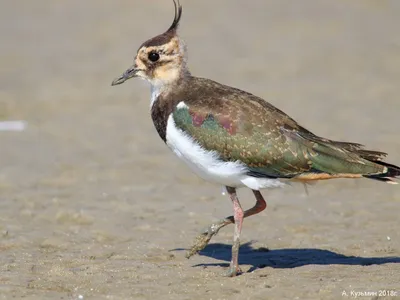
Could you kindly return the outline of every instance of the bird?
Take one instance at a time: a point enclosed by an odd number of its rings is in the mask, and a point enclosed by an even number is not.
[[[193,245],[186,254],[188,258],[205,248],[211,239],[224,226],[234,223],[234,231],[230,265],[225,275],[232,277],[242,273],[238,260],[243,219],[262,212],[268,204],[259,190],[284,187],[294,182],[306,184],[322,180],[338,178],[366,178],[397,185],[396,179],[400,174],[400,167],[383,161],[387,154],[383,152],[366,150],[362,144],[331,140],[317,135],[303,127],[282,111],[263,99],[248,92],[207,79],[193,76],[189,70],[187,63],[187,46],[177,33],[182,15],[182,6],[178,0],[173,0],[175,11],[173,22],[165,32],[147,40],[138,48],[133,65],[112,82],[112,86],[118,85],[133,77],[143,79],[150,83],[151,90],[150,113],[156,130],[160,137],[179,159],[185,162],[192,171],[205,180],[223,186],[231,199],[233,207],[233,215],[212,224],[194,239]],[[252,189],[256,202],[252,208],[243,211],[235,190],[242,187]]]

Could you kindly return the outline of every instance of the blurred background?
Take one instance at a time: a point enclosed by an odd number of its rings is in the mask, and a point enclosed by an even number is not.
[[[213,241],[221,246],[207,248],[198,256],[186,261],[183,251],[170,251],[188,247],[201,228],[231,213],[231,203],[216,187],[199,179],[170,153],[156,133],[149,114],[150,91],[145,82],[131,80],[121,86],[111,87],[111,81],[129,67],[140,44],[167,29],[174,18],[172,0],[57,1],[45,0],[0,1],[0,298],[75,299],[89,298],[98,299],[148,299],[156,297],[166,299],[263,299],[267,296],[280,298],[337,299],[342,289],[400,289],[398,283],[400,247],[399,221],[400,191],[398,187],[366,180],[340,180],[324,182],[310,188],[308,197],[301,185],[263,193],[269,205],[266,212],[244,221],[243,241],[252,247],[239,258],[245,271],[255,271],[233,279],[219,277],[229,260],[233,228],[225,228]],[[359,142],[370,148],[390,153],[387,162],[400,164],[399,114],[400,110],[400,2],[395,0],[363,0],[345,1],[323,0],[283,1],[181,0],[184,8],[179,32],[188,45],[190,69],[195,76],[205,77],[254,93],[275,105],[315,133],[332,139]],[[252,194],[243,190],[240,194],[244,208],[253,205]],[[12,132],[5,121],[22,121]],[[287,255],[286,249],[301,249],[299,253]],[[263,247],[274,249],[267,253],[256,252]]]

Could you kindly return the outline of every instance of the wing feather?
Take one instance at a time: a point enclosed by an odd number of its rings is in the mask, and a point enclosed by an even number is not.
[[[310,173],[341,174],[377,174],[382,172],[384,168],[382,164],[377,164],[386,154],[381,152],[364,150],[362,144],[342,142],[325,139],[317,136],[300,125],[287,115],[264,100],[246,92],[221,85],[209,80],[197,78],[200,84],[193,86],[193,93],[183,101],[186,105],[177,106],[173,112],[173,116],[176,126],[191,136],[206,150],[219,152],[221,160],[228,161],[240,161],[247,165],[249,175],[257,177],[290,178]]]

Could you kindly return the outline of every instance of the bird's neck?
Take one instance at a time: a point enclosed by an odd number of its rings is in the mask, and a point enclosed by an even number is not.
[[[173,72],[172,76],[161,78],[155,78],[149,81],[151,86],[151,108],[161,94],[165,97],[168,97],[169,94],[181,88],[191,77],[189,70],[185,68],[176,72]]]

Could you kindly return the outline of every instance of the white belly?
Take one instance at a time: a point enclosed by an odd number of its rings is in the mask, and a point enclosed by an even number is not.
[[[209,151],[204,149],[188,135],[177,127],[171,115],[168,119],[166,134],[166,142],[170,149],[194,171],[197,175],[206,180],[221,185],[233,187],[241,187],[246,186],[254,190],[258,190],[264,188],[270,188],[283,186],[285,184],[277,179],[257,178],[246,175],[248,170],[245,164],[239,161],[233,162],[225,162],[219,159],[219,155],[214,151]]]

